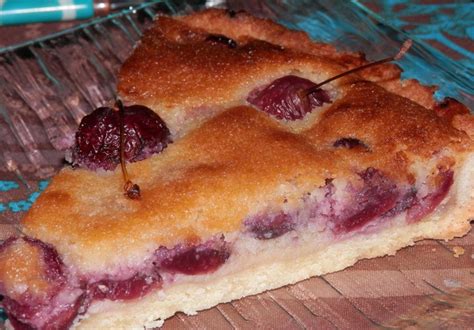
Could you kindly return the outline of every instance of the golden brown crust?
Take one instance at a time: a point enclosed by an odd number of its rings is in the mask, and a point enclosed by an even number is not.
[[[256,39],[246,37],[236,38],[237,47],[233,48],[218,42],[207,41],[208,31],[192,28],[180,21],[167,17],[159,17],[153,27],[146,32],[140,44],[121,69],[118,90],[129,101],[153,103],[167,108],[180,106],[181,107],[211,106],[224,104],[230,100],[236,101],[236,92],[248,85],[253,85],[252,80],[259,76],[274,75],[274,71],[282,71],[286,68],[308,67],[325,72],[332,71],[339,66],[326,60],[288,49]]]
[[[471,114],[458,115],[460,114],[453,116],[452,122],[453,126],[459,130],[466,132],[474,141],[474,118]]]
[[[288,127],[258,110],[246,107],[237,107],[224,112],[169,146],[163,153],[141,162],[130,164],[129,171],[133,180],[141,186],[143,198],[139,201],[126,200],[122,195],[120,171],[101,174],[84,170],[65,170],[55,177],[50,187],[44,192],[23,222],[25,232],[55,245],[63,255],[69,255],[72,263],[90,270],[103,267],[104,262],[113,264],[123,259],[121,250],[132,258],[149,253],[160,245],[171,246],[196,236],[206,239],[214,235],[239,230],[243,218],[262,210],[262,203],[279,204],[285,199],[290,203],[305,193],[323,185],[326,178],[342,178],[346,180],[368,167],[378,168],[390,176],[404,182],[413,180],[410,168],[415,161],[426,165],[443,151],[452,162],[464,152],[473,150],[472,140],[464,133],[457,130],[434,113],[405,98],[392,94],[372,83],[358,82],[348,87],[344,96],[327,110],[313,127],[299,134],[289,132]],[[333,147],[335,140],[345,137],[358,138],[369,146],[371,152]],[[277,193],[283,186],[293,187],[282,193]]]
[[[268,19],[257,18],[243,11],[233,13],[217,9],[211,9],[178,18],[191,27],[206,30],[208,33],[224,35],[234,39],[240,39],[251,38],[265,41],[269,43],[291,49],[329,59],[342,65],[358,65],[363,63],[363,55],[356,53],[338,52],[333,45],[312,41],[304,31],[290,30]]]
[[[358,53],[338,52],[333,46],[312,41],[305,32],[289,30],[271,21],[254,17],[244,12],[238,12],[234,16],[223,10],[211,9],[175,19],[164,16],[158,17],[153,27],[145,35],[131,56],[124,64],[119,75],[118,91],[125,100],[146,105],[156,111],[169,125],[173,134],[181,135],[201,122],[228,107],[243,103],[251,90],[284,75],[306,73],[313,81],[320,81],[348,69],[366,63],[364,56]],[[427,108],[433,108],[435,104],[433,97],[434,88],[422,86],[415,80],[400,81],[401,69],[394,64],[385,64],[362,71],[360,74],[364,79],[375,82],[390,91],[408,98]],[[236,48],[229,47],[223,43],[212,43],[207,39],[211,35],[223,35],[236,41]],[[357,75],[350,76],[357,79]]]
[[[25,232],[55,245],[66,260],[84,272],[104,271],[121,263],[132,266],[161,245],[172,246],[186,240],[205,239],[217,234],[239,230],[243,219],[285,199],[291,204],[305,193],[323,185],[326,178],[342,178],[346,180],[368,167],[376,167],[396,180],[414,182],[416,174],[415,166],[454,166],[462,161],[464,153],[472,152],[473,142],[467,135],[451,126],[451,122],[405,98],[394,94],[357,76],[340,80],[331,89],[337,100],[315,117],[307,116],[298,130],[285,122],[280,122],[255,109],[240,107],[224,111],[223,105],[243,102],[249,90],[285,74],[296,72],[313,78],[342,70],[341,58],[353,57],[350,66],[362,59],[356,55],[336,53],[332,47],[311,42],[304,33],[286,30],[277,24],[241,13],[232,18],[218,9],[179,18],[160,17],[121,70],[119,90],[130,101],[152,103],[168,124],[196,127],[202,122],[196,114],[204,108],[222,106],[221,110],[207,113],[214,117],[171,145],[162,153],[142,162],[130,164],[129,170],[133,180],[141,186],[143,198],[139,201],[126,200],[122,195],[122,178],[119,171],[99,174],[84,170],[65,170],[55,177],[50,187],[44,192],[23,222]],[[387,85],[399,77],[399,69],[392,65],[367,71],[365,75]],[[369,147],[369,151],[332,147],[337,138],[358,138]],[[210,33],[228,35],[238,43],[236,48],[206,40]],[[420,96],[419,89],[427,91],[414,82],[408,82],[410,89]],[[401,94],[406,93],[398,81],[390,87]],[[173,117],[186,116],[173,122]]]
[[[319,143],[328,143],[340,137],[354,137],[366,142],[373,151],[370,155],[377,159],[382,159],[385,155],[402,150],[409,155],[418,155],[424,158],[429,158],[435,150],[440,150],[443,145],[449,145],[457,151],[462,151],[472,147],[472,143],[463,132],[458,131],[452,127],[450,122],[441,119],[434,112],[420,106],[407,98],[391,93],[372,83],[362,81],[356,83],[352,83],[342,99],[338,100],[329,110],[325,112],[319,122],[305,134],[310,135]],[[355,160],[360,163],[360,158]]]

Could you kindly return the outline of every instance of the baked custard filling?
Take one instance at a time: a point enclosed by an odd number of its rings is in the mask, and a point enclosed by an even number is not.
[[[140,269],[131,269],[110,274],[82,274],[64,264],[54,247],[29,237],[10,238],[0,246],[0,265],[5,271],[0,274],[0,293],[5,296],[3,303],[13,326],[18,329],[34,328],[43,329],[68,327],[78,315],[85,314],[90,305],[102,300],[125,301],[140,298],[151,292],[178,283],[186,282],[199,275],[211,274],[224,266],[230,271],[239,271],[239,264],[245,265],[263,249],[277,245],[277,249],[288,247],[293,251],[309,241],[316,247],[336,241],[348,239],[354,235],[372,234],[392,226],[403,226],[413,224],[432,212],[446,198],[453,183],[454,171],[439,167],[437,173],[429,175],[415,185],[396,183],[377,169],[371,167],[357,174],[355,182],[343,183],[336,179],[328,178],[325,185],[301,196],[298,207],[286,207],[285,204],[249,216],[242,221],[241,231],[234,233],[223,233],[203,242],[184,242],[171,248],[161,246],[148,256]]]

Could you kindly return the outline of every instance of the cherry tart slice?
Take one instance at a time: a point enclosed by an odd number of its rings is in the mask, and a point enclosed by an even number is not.
[[[112,109],[99,109],[81,123],[73,155],[74,168],[66,168],[56,175],[21,223],[22,236],[8,239],[0,245],[0,293],[11,324],[15,329],[85,328],[129,328],[161,326],[165,319],[180,311],[190,314],[222,303],[349,267],[361,259],[387,255],[424,238],[449,239],[467,234],[474,214],[474,118],[460,105],[430,108],[431,91],[413,82],[404,85],[418,96],[407,98],[397,82],[389,83],[373,72],[351,75],[316,89],[317,83],[345,70],[344,61],[365,62],[355,55],[337,53],[329,46],[310,42],[304,34],[287,30],[275,24],[240,13],[235,16],[217,9],[179,18],[160,17],[122,69],[119,92],[129,104],[118,119]],[[128,178],[140,188],[140,199],[127,198],[123,193],[124,179],[119,162],[126,163]],[[399,77],[397,68],[382,66],[390,78]],[[203,28],[212,18],[214,25]]]

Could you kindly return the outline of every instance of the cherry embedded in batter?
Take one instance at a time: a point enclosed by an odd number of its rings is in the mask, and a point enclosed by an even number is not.
[[[454,181],[454,172],[451,170],[440,170],[434,179],[435,183],[434,189],[431,192],[424,196],[417,197],[412,206],[408,211],[408,222],[411,223],[416,222],[420,220],[425,216],[433,211],[441,202],[447,195]]]
[[[332,144],[336,148],[344,148],[348,149],[361,148],[369,151],[369,147],[363,142],[359,139],[350,137],[344,137],[346,138],[341,138],[337,140]]]
[[[400,192],[395,183],[378,170],[373,168],[369,168],[358,174],[363,181],[363,185],[360,189],[353,191],[351,199],[351,203],[345,207],[341,213],[335,215],[333,230],[334,234],[340,234],[349,232],[361,228],[373,220],[389,211],[395,207],[400,196]]]
[[[306,114],[311,112],[315,107],[319,107],[326,103],[330,103],[331,99],[327,92],[320,87],[332,81],[361,70],[402,58],[412,45],[412,40],[405,41],[400,50],[395,56],[368,63],[341,73],[327,79],[319,83],[315,83],[310,80],[300,77],[292,75],[288,75],[275,80],[265,87],[260,87],[256,88],[249,93],[247,100],[250,104],[274,117],[292,121],[302,119]]]
[[[247,231],[251,233],[258,239],[263,240],[268,239],[272,239],[281,236],[294,229],[296,224],[290,215],[281,212],[277,214],[269,214],[256,216],[246,219],[244,223]]]
[[[306,90],[316,85],[316,84],[309,80],[304,78],[292,75],[288,75],[275,80],[267,86],[263,88],[256,88],[247,96],[247,101],[259,109],[278,119],[283,119],[292,121],[302,119],[306,114],[311,112],[315,107],[319,107],[326,103],[330,103],[331,100],[327,92],[321,89],[316,90],[306,95],[301,95],[301,91]]]
[[[48,307],[47,305],[23,305],[19,304],[15,301],[5,297],[2,303],[7,311],[8,318],[15,330],[38,330],[61,329],[68,329],[78,314],[84,300],[84,296],[83,295],[69,304],[63,304],[60,310],[51,314],[48,313]],[[47,314],[47,321],[41,325],[34,324],[35,319],[39,317],[39,315],[44,315]]]
[[[162,279],[157,270],[156,269],[150,274],[138,273],[126,280],[117,280],[105,279],[89,284],[87,290],[89,299],[94,300],[100,300],[104,299],[115,300],[125,300],[139,298],[145,295],[152,290],[161,287]]]
[[[159,249],[158,254],[161,255],[160,269],[173,273],[180,273],[190,275],[202,274],[214,272],[216,270],[226,262],[230,255],[230,250],[227,244],[223,240],[212,241],[195,246],[178,246],[172,249],[167,249],[163,247]]]
[[[236,48],[238,44],[237,43],[236,41],[230,38],[223,35],[217,34],[211,34],[207,36],[205,40],[210,42],[214,44],[221,44],[225,45],[230,48]]]

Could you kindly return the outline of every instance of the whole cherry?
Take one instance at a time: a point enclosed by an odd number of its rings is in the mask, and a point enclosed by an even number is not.
[[[162,151],[171,141],[169,130],[163,120],[152,110],[142,105],[123,106],[123,121],[121,119],[120,110],[109,107],[102,107],[98,108],[83,118],[76,133],[75,144],[72,150],[72,167],[83,167],[93,170],[101,169],[112,170],[120,163],[121,147],[120,130],[123,122],[123,152],[125,161],[132,162],[140,161],[154,154]]]

